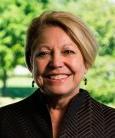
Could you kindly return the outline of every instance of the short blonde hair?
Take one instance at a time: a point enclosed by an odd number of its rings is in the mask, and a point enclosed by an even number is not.
[[[97,52],[98,46],[97,48],[97,43],[94,36],[93,35],[89,29],[80,18],[75,16],[72,14],[68,12],[56,11],[50,11],[42,13],[39,17],[34,18],[28,29],[27,36],[25,52],[26,63],[30,71],[32,71],[32,64],[33,66],[31,59],[33,59],[32,56],[32,52],[38,41],[40,37],[40,35],[44,27],[53,26],[58,26],[64,30],[76,44],[80,50],[84,60],[84,62],[87,68],[90,68],[94,62]]]

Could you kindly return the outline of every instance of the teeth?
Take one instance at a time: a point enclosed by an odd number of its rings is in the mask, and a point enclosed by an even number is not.
[[[62,79],[67,77],[67,75],[52,75],[48,77],[51,79]]]

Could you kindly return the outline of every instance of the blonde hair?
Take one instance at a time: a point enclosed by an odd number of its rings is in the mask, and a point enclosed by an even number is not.
[[[97,48],[97,43],[94,36],[93,35],[89,29],[80,18],[75,16],[72,14],[68,12],[56,11],[49,11],[51,12],[46,12],[42,13],[39,17],[33,19],[28,29],[27,36],[25,52],[26,63],[30,71],[32,71],[33,65],[33,54],[32,54],[37,43],[40,37],[40,35],[44,27],[53,26],[57,26],[63,29],[70,37],[76,44],[80,50],[84,60],[84,62],[87,68],[89,68],[93,65],[97,52],[98,46]]]

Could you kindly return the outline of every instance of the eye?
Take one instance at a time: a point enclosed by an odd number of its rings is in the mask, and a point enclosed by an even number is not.
[[[48,51],[42,51],[37,53],[36,52],[36,57],[44,57],[50,54],[50,52]]]
[[[72,50],[64,50],[64,52],[63,53],[67,55],[74,54],[76,53]]]

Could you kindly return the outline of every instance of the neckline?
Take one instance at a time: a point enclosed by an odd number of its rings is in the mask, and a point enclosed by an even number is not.
[[[78,92],[75,96],[74,96],[70,102],[66,111],[67,114],[74,114],[74,112],[78,110],[86,100],[88,98],[85,98],[89,96],[89,95],[88,91],[80,88],[79,94]],[[37,93],[40,93],[37,95],[40,95],[40,100],[39,98],[40,102],[41,104],[42,102],[43,106],[45,106],[47,109],[47,102],[46,102],[44,94],[39,90],[41,89],[37,89]]]

